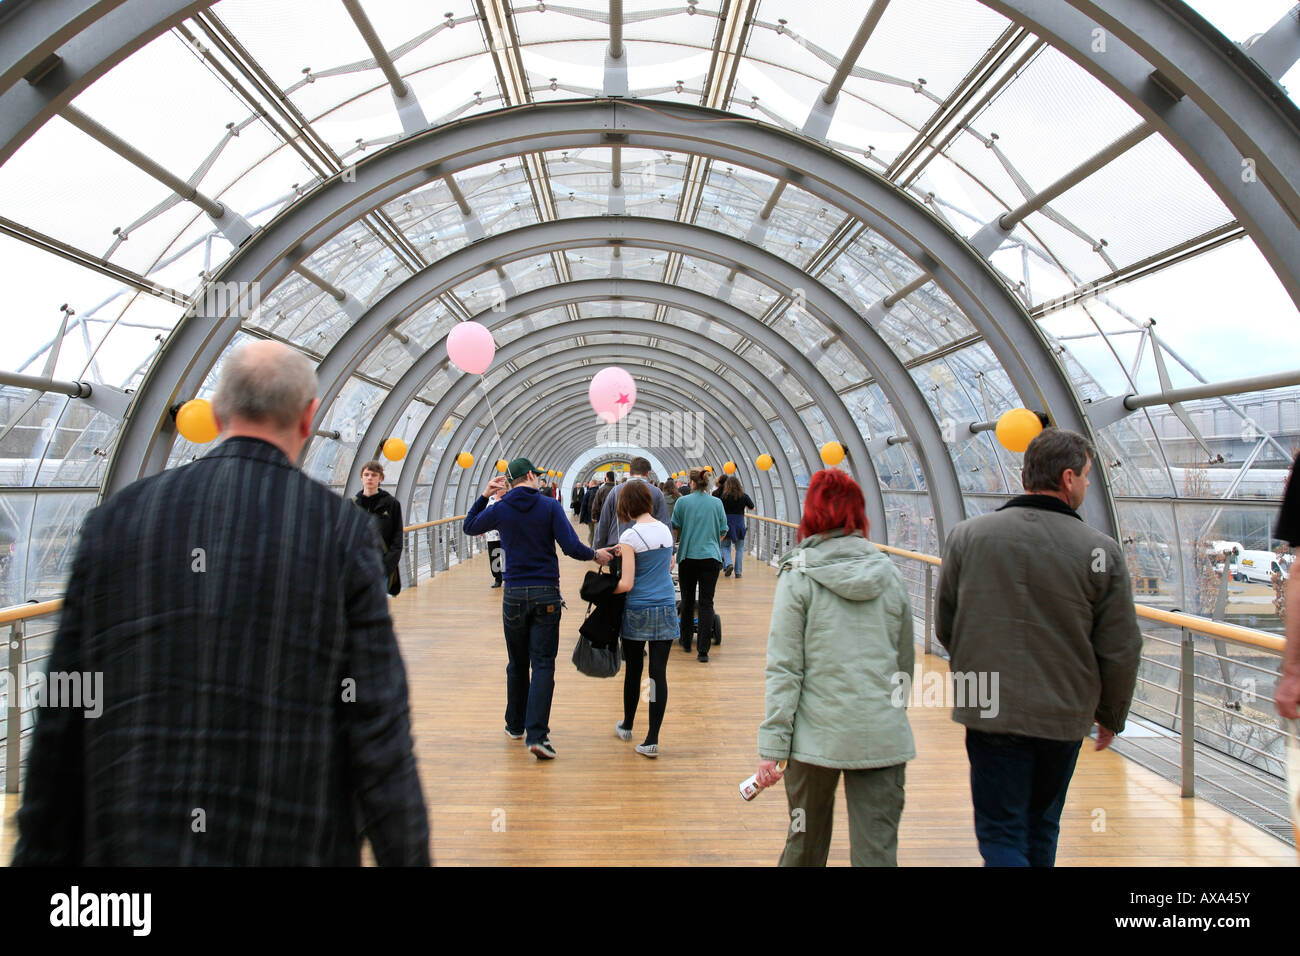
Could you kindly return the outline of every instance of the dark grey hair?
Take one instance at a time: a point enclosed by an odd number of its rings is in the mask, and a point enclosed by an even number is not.
[[[224,362],[213,403],[215,415],[225,424],[235,419],[273,425],[280,428],[291,428],[316,396],[318,386],[315,367],[309,357],[278,342],[262,341],[241,345]]]
[[[1027,492],[1060,490],[1062,474],[1068,469],[1081,474],[1087,462],[1096,457],[1094,448],[1083,435],[1067,430],[1048,427],[1032,440],[1025,452],[1022,469],[1022,483]]]

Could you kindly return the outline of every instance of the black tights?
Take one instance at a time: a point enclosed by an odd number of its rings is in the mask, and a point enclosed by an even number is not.
[[[649,644],[649,708],[650,716],[649,729],[644,745],[656,745],[666,706],[668,691],[666,679],[666,668],[673,642],[669,640],[643,641],[630,641],[622,638],[622,650],[625,662],[624,701],[624,718],[621,726],[626,730],[631,730],[641,695],[641,680],[643,668],[643,649]]]

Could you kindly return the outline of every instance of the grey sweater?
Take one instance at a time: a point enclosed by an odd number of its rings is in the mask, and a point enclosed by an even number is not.
[[[1077,740],[1087,735],[1094,721],[1117,733],[1123,730],[1135,685],[1142,645],[1124,553],[1116,541],[1088,526],[1056,498],[1026,494],[999,511],[958,523],[946,542],[937,596],[936,630],[939,641],[950,652],[953,673],[997,676],[997,707],[981,707],[970,701],[957,700],[952,719],[976,730],[1060,740]]]

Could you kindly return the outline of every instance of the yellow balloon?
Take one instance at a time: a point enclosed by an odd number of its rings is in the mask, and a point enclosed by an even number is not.
[[[1007,450],[1017,453],[1023,453],[1031,442],[1043,429],[1042,423],[1037,414],[1025,408],[1016,408],[1003,413],[998,419],[995,430],[997,439]]]
[[[219,431],[211,404],[207,399],[192,399],[181,406],[176,415],[176,426],[179,433],[189,441],[198,444],[204,444],[212,441],[218,436]]]
[[[737,465],[732,461],[726,461],[722,467],[724,472],[729,475],[735,473]]]
[[[505,473],[508,468],[508,462],[503,459],[499,459],[496,463],[496,470],[500,473]]]
[[[400,438],[393,437],[388,439],[383,443],[382,450],[385,457],[392,461],[400,461],[407,455],[407,446],[404,440]]]
[[[704,465],[704,470],[709,473],[712,473],[714,470],[712,466],[710,466],[706,465],[705,467]]]
[[[556,472],[552,469],[548,469],[547,472],[547,476],[550,477],[554,477],[556,476]]]
[[[468,452],[461,452],[457,457],[457,464],[463,469],[469,469],[474,463],[474,458],[472,454]]]
[[[843,447],[838,441],[831,441],[822,445],[820,451],[820,455],[823,462],[827,465],[833,467],[841,463],[845,457],[845,452]]]
[[[774,461],[771,455],[764,453],[759,456],[756,460],[756,464],[757,468],[763,471],[769,470],[773,466]]]

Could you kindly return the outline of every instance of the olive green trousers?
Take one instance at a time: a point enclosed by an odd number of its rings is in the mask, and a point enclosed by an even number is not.
[[[779,866],[825,866],[829,857],[836,791],[842,773],[844,777],[849,819],[850,857],[853,866],[897,866],[898,828],[904,805],[905,764],[866,770],[843,770],[804,763],[790,759],[783,778],[790,812],[790,826]]]

